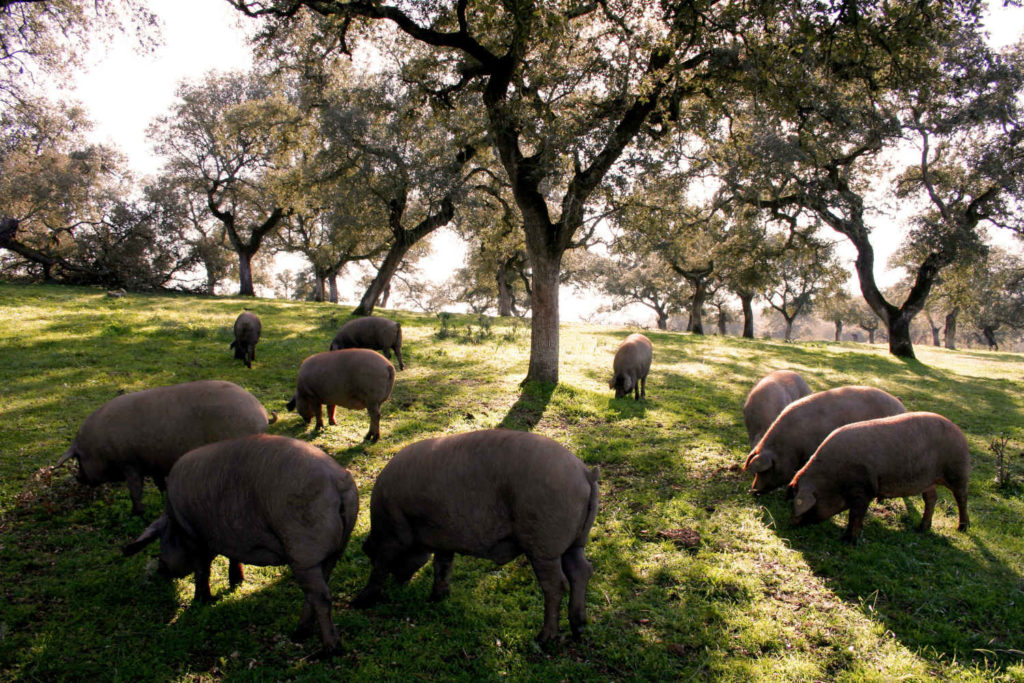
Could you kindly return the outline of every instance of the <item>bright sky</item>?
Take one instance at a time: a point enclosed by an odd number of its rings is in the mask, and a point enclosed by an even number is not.
[[[95,123],[93,139],[114,144],[128,155],[131,166],[140,175],[156,173],[161,161],[154,156],[145,132],[151,121],[169,110],[178,84],[185,79],[197,79],[212,69],[226,70],[243,69],[251,65],[251,55],[243,25],[244,18],[223,0],[150,0],[152,8],[163,19],[163,44],[152,54],[138,55],[127,37],[116,39],[109,45],[95,46],[86,60],[86,67],[74,80],[69,96],[83,102]],[[1024,32],[1024,8],[1002,8],[999,0],[994,0],[988,26],[994,46],[1001,47],[1019,40]],[[597,304],[580,300],[563,287],[562,316],[564,320],[581,319],[593,311]],[[454,252],[464,253],[464,245],[450,232],[438,236],[434,249],[446,255],[445,263],[451,263]],[[878,234],[874,242],[879,273],[898,240],[894,230],[889,240]],[[647,319],[646,309],[640,307],[626,314],[640,320]],[[284,265],[293,269],[301,266],[292,261]],[[883,275],[880,284],[889,284]]]

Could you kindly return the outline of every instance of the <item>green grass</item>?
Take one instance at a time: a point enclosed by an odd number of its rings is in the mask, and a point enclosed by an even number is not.
[[[607,387],[612,351],[626,330],[568,323],[561,329],[561,385],[520,390],[528,359],[529,331],[497,319],[490,339],[466,342],[462,333],[475,318],[456,316],[456,336],[439,340],[437,318],[391,311],[403,324],[406,365],[384,410],[381,442],[365,445],[366,413],[339,410],[339,424],[317,433],[283,408],[302,358],[325,349],[348,310],[325,304],[141,295],[109,300],[100,290],[0,284],[0,679],[167,679],[527,680],[1024,680],[1024,500],[1019,489],[997,489],[991,439],[1009,433],[1016,477],[1021,478],[1024,356],[918,348],[920,362],[900,362],[879,346],[822,343],[796,344],[648,332],[656,348],[647,401],[615,400]],[[202,378],[222,378],[241,384],[282,417],[270,431],[310,440],[350,469],[360,489],[362,508],[355,535],[330,580],[344,654],[321,662],[317,638],[296,645],[286,638],[299,616],[302,596],[285,567],[248,568],[244,587],[228,593],[225,560],[215,562],[213,606],[191,607],[192,578],[170,582],[154,574],[155,547],[128,559],[118,550],[162,511],[161,495],[146,484],[147,519],[132,518],[123,483],[89,489],[76,483],[68,470],[49,471],[90,411],[118,393]],[[500,568],[476,558],[457,557],[450,599],[428,604],[431,569],[425,568],[405,587],[390,587],[388,601],[366,612],[347,608],[370,572],[361,544],[368,530],[368,503],[375,476],[398,449],[423,438],[500,425],[546,433],[601,470],[601,508],[586,552],[596,570],[588,591],[589,628],[583,640],[542,651],[532,643],[541,623],[542,597],[523,558]],[[747,451],[740,407],[747,390],[768,370],[795,368],[815,390],[851,383],[873,384],[901,397],[909,409],[941,412],[965,430],[972,449],[971,530],[958,534],[953,498],[942,488],[932,534],[913,532],[922,508],[920,499],[872,504],[861,544],[851,548],[838,541],[846,516],[815,527],[792,529],[781,492],[755,500],[747,492],[750,478],[737,470]],[[264,333],[252,371],[231,357],[231,323],[245,305],[261,315]],[[700,534],[696,547],[682,547],[659,533],[688,528]]]

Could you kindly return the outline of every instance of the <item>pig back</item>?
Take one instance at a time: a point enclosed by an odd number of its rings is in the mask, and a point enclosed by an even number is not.
[[[371,519],[374,527],[413,524],[412,534],[425,546],[487,557],[487,551],[504,539],[513,538],[526,553],[542,557],[558,557],[572,545],[585,545],[596,507],[596,478],[577,457],[553,440],[535,434],[505,430],[485,430],[419,442],[402,449],[387,465],[377,479],[371,499]],[[394,512],[399,511],[402,519],[394,519]]]
[[[628,336],[619,346],[613,359],[613,369],[616,375],[628,371],[635,371],[638,377],[646,374],[649,370],[652,360],[653,351],[652,342],[644,335],[636,333]]]
[[[180,459],[171,472],[167,487],[168,508],[183,529],[210,549],[247,564],[263,565],[292,564],[298,567],[313,566],[344,548],[354,526],[358,511],[358,497],[355,484],[349,472],[318,448],[301,440],[269,435],[254,435],[211,444],[192,450]]]
[[[382,350],[391,348],[397,342],[398,324],[390,319],[371,316],[351,320],[344,324],[336,334],[330,346],[331,350],[354,348],[364,348]]]
[[[260,338],[261,332],[261,321],[256,315],[250,312],[243,312],[236,318],[233,329],[235,338],[250,343],[255,343]]]
[[[876,494],[883,497],[898,497],[915,495],[941,481],[945,482],[952,488],[966,483],[970,469],[970,456],[968,444],[961,430],[947,418],[931,412],[914,412],[849,424],[833,431],[802,470],[803,476],[823,487],[857,476],[868,476],[877,487]]]
[[[389,398],[394,385],[395,371],[393,365],[385,358],[368,349],[342,349],[315,354],[306,359],[300,367],[297,382],[298,391],[320,403],[339,405],[351,409],[361,409],[374,404],[379,405]]]
[[[865,386],[846,386],[811,394],[789,404],[772,424],[760,443],[781,455],[786,454],[797,458],[799,465],[806,461],[833,430],[846,424],[904,413],[905,409],[900,400],[879,389]]]
[[[811,393],[806,383],[797,373],[787,370],[780,370],[771,373],[760,380],[750,391],[743,406],[744,421],[748,432],[748,437],[752,446],[756,443],[787,405]]]
[[[266,411],[257,399],[238,385],[221,380],[202,380],[125,394],[109,401],[91,414],[83,423],[76,438],[76,446],[83,453],[104,459],[111,463],[133,463],[146,474],[166,475],[180,456],[192,449],[214,441],[267,431],[268,422]]]

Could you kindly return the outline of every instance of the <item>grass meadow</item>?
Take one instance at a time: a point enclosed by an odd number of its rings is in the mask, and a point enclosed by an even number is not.
[[[339,409],[337,425],[317,433],[285,408],[301,360],[326,348],[349,309],[328,304],[136,294],[114,300],[98,289],[0,284],[0,679],[7,680],[537,680],[978,680],[1024,680],[1024,355],[918,347],[919,363],[895,359],[881,345],[781,342],[646,331],[656,347],[646,401],[615,400],[607,387],[614,348],[628,329],[571,324],[561,327],[561,384],[520,390],[529,354],[529,328],[508,319],[490,319],[489,335],[475,316],[455,316],[445,339],[435,316],[381,310],[403,324],[406,365],[384,410],[380,443],[364,444],[368,415]],[[120,392],[207,378],[236,381],[281,416],[269,431],[312,441],[351,471],[360,489],[361,511],[353,539],[331,577],[334,613],[345,651],[333,659],[320,659],[317,637],[296,645],[287,638],[299,616],[303,595],[285,567],[248,567],[244,585],[229,593],[226,560],[217,559],[211,584],[217,603],[192,607],[192,578],[169,581],[155,574],[156,545],[129,559],[119,551],[162,511],[162,495],[146,481],[146,519],[131,516],[126,486],[81,487],[68,469],[49,471],[89,412]],[[590,623],[584,638],[541,650],[533,642],[542,620],[542,593],[524,557],[500,568],[476,558],[457,556],[449,599],[429,604],[431,569],[427,565],[407,586],[390,586],[386,602],[361,612],[347,606],[370,572],[361,544],[369,529],[369,498],[376,474],[402,446],[428,437],[499,426],[546,434],[601,470],[601,505],[586,553],[595,569],[587,600]],[[967,435],[973,458],[969,532],[959,534],[953,496],[941,488],[932,533],[918,534],[921,498],[873,503],[859,545],[840,543],[846,515],[814,527],[792,528],[782,491],[755,499],[747,491],[751,478],[739,470],[748,449],[740,410],[746,393],[761,376],[778,367],[798,370],[815,391],[846,384],[871,384],[899,396],[910,410],[932,410],[953,419]],[[251,371],[231,357],[232,322],[244,306],[261,316],[264,333]],[[1001,486],[992,440],[1006,434],[1007,483]]]

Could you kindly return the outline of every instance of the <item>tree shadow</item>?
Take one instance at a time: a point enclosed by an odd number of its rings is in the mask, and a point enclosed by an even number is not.
[[[531,431],[540,422],[550,402],[557,385],[552,383],[534,382],[527,382],[522,385],[522,390],[519,397],[498,425],[501,428],[525,431]]]

